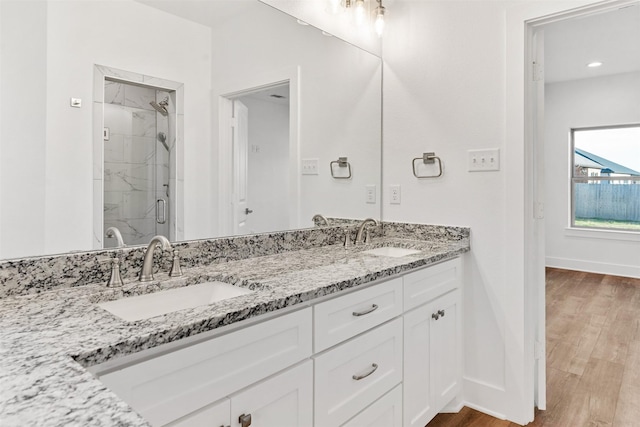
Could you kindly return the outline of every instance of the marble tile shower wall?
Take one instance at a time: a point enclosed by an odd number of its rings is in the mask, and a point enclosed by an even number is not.
[[[140,271],[145,247],[114,249],[0,261],[0,298],[18,295],[35,294],[55,289],[75,287],[89,284],[106,283],[110,273],[110,259],[117,256],[121,259],[121,272],[125,280],[135,280]],[[175,243],[174,247],[179,251],[182,266],[186,268],[206,265],[338,244],[342,243],[347,232],[354,236],[359,220],[341,220],[339,226],[326,227],[235,237],[200,240]],[[442,241],[461,241],[469,239],[470,229],[462,227],[452,227],[399,223],[382,223],[381,227],[373,230],[372,237],[389,237],[431,241],[435,244]],[[171,268],[171,253],[156,251],[154,262],[160,271],[167,272]]]
[[[168,125],[157,119],[158,114],[149,103],[157,98],[156,89],[108,81],[105,85],[104,124],[109,130],[109,139],[104,141],[104,229],[114,225],[120,230],[126,244],[132,245],[146,243],[156,234],[167,234],[169,224],[165,225],[166,230],[156,228],[156,199],[163,188],[162,183],[168,183],[169,178],[168,163],[168,152],[162,147],[158,149],[158,133],[162,132],[166,135],[168,131]],[[105,244],[115,246],[115,239],[105,239]],[[164,126],[161,131],[157,124]]]

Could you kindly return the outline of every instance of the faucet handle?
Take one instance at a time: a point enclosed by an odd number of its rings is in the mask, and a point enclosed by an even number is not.
[[[169,275],[171,277],[179,277],[183,275],[180,264],[179,255],[179,251],[174,249],[173,254],[173,261],[171,269]]]
[[[113,288],[116,287],[123,287],[124,285],[120,273],[119,264],[120,266],[120,259],[117,257],[111,259],[111,272],[107,287]]]
[[[368,229],[365,232],[364,244],[369,244],[370,242],[370,233]]]

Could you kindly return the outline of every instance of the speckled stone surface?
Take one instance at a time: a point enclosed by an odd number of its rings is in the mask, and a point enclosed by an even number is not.
[[[226,262],[195,262],[184,268],[184,277],[171,279],[164,274],[157,274],[154,282],[143,285],[128,279],[122,289],[107,289],[103,283],[55,287],[50,291],[29,292],[0,299],[0,426],[147,426],[146,422],[83,368],[278,310],[434,263],[469,251],[469,229],[385,223],[380,231],[389,236],[374,239],[370,245],[345,248],[340,244],[310,244],[296,250],[274,250],[272,254],[254,255],[269,249],[239,247],[240,254],[231,252],[224,255]],[[253,289],[253,293],[224,301],[134,322],[125,322],[99,307],[95,303],[166,288],[189,285],[210,280],[219,280]],[[381,246],[393,246],[418,249],[420,253],[399,258],[373,256],[362,251]],[[342,240],[346,230],[329,228],[328,237],[317,237],[318,241]],[[272,247],[305,246],[299,242],[287,244],[287,236],[277,236]],[[248,245],[264,237],[248,236],[243,238]],[[195,248],[193,258],[211,259],[213,254],[198,255]],[[218,244],[203,240],[202,246]]]

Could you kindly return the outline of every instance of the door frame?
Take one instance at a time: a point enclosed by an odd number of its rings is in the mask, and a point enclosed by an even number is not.
[[[507,206],[518,207],[507,218],[510,247],[523,249],[511,251],[507,259],[507,277],[514,281],[524,280],[523,290],[524,314],[523,318],[524,338],[523,378],[516,378],[516,388],[520,383],[524,392],[521,409],[516,411],[517,417],[510,418],[524,424],[534,420],[534,406],[546,407],[546,393],[538,389],[536,354],[545,358],[545,343],[538,341],[544,336],[545,322],[545,274],[544,197],[544,168],[542,162],[544,151],[544,135],[540,135],[543,117],[537,115],[544,111],[534,77],[533,61],[536,56],[534,41],[534,33],[544,25],[549,23],[607,11],[632,4],[637,4],[639,0],[608,0],[596,2],[587,0],[560,2],[529,2],[507,12],[507,31],[509,35],[507,42],[507,141],[523,140],[523,146],[512,145],[507,152]],[[517,224],[522,220],[522,228]]]
[[[300,66],[296,66],[277,70],[271,70],[263,72],[255,72],[242,76],[235,76],[232,81],[221,83],[219,93],[214,95],[214,102],[218,108],[217,120],[218,148],[218,170],[217,179],[218,197],[218,207],[212,211],[218,212],[217,236],[228,236],[233,235],[233,159],[232,140],[233,136],[232,127],[233,99],[253,92],[289,83],[290,98],[289,111],[289,185],[288,192],[290,203],[288,207],[289,225],[291,229],[300,227],[300,77]]]
[[[105,235],[104,224],[104,141],[103,136],[104,122],[105,82],[109,80],[132,84],[175,93],[176,101],[175,114],[170,114],[170,120],[175,129],[176,144],[171,166],[175,172],[170,173],[170,186],[173,190],[173,202],[170,206],[169,213],[170,222],[168,238],[172,241],[179,241],[184,240],[184,128],[182,119],[184,114],[184,84],[165,79],[97,64],[94,65],[92,141],[93,145],[93,180],[92,184],[93,200],[93,249],[103,249]]]

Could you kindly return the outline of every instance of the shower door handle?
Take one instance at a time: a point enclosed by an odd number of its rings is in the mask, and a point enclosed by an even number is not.
[[[165,224],[166,222],[166,200],[162,198],[158,198],[156,202],[156,222],[159,224]]]

